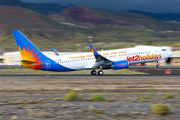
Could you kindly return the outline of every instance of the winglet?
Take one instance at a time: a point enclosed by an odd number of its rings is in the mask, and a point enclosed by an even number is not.
[[[90,46],[90,47],[95,57],[96,56],[100,56],[97,52],[95,48],[91,45]]]
[[[108,59],[99,54],[96,50],[91,44],[90,47],[96,59],[96,63],[97,62],[102,60],[111,62],[112,61]]]
[[[55,55],[58,56],[59,56],[59,55],[55,49],[53,47],[52,50],[53,50]]]

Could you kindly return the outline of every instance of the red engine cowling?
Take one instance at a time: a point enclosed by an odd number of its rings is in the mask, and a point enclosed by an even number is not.
[[[127,68],[129,67],[129,62],[126,60],[120,60],[122,61],[113,62],[112,66],[113,70],[115,70]]]

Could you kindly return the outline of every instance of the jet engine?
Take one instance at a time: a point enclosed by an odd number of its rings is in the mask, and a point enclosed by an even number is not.
[[[129,67],[129,62],[126,60],[123,60],[114,62],[113,63],[111,66],[113,70],[115,70],[127,68]]]

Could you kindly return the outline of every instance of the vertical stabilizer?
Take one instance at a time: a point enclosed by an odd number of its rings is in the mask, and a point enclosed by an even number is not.
[[[46,65],[44,65],[44,61],[45,61],[47,57],[30,41],[18,30],[14,31],[13,32],[14,36],[17,43],[17,45],[21,54],[23,61],[22,59],[21,64],[25,67],[26,67],[38,70],[38,69],[42,69],[40,68]]]

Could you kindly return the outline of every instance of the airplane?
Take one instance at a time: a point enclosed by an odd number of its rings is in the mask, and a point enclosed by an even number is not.
[[[91,44],[90,46],[90,50],[91,48],[92,52],[81,53],[68,55],[64,56],[50,55],[45,55],[24,35],[18,30],[14,30],[13,33],[23,60],[21,60],[21,65],[24,67],[31,68],[35,70],[53,71],[62,72],[72,71],[83,70],[91,70],[91,75],[95,75],[97,74],[96,69],[101,69],[98,71],[98,75],[104,75],[103,70],[107,69],[111,69],[116,70],[121,69],[128,68],[130,64],[144,63],[149,62],[157,62],[156,68],[160,68],[159,61],[161,61],[167,59],[168,57],[172,55],[172,51],[168,49],[170,47],[157,47],[153,46],[145,47],[137,47],[121,49],[108,50],[104,51],[96,51],[96,50]]]

